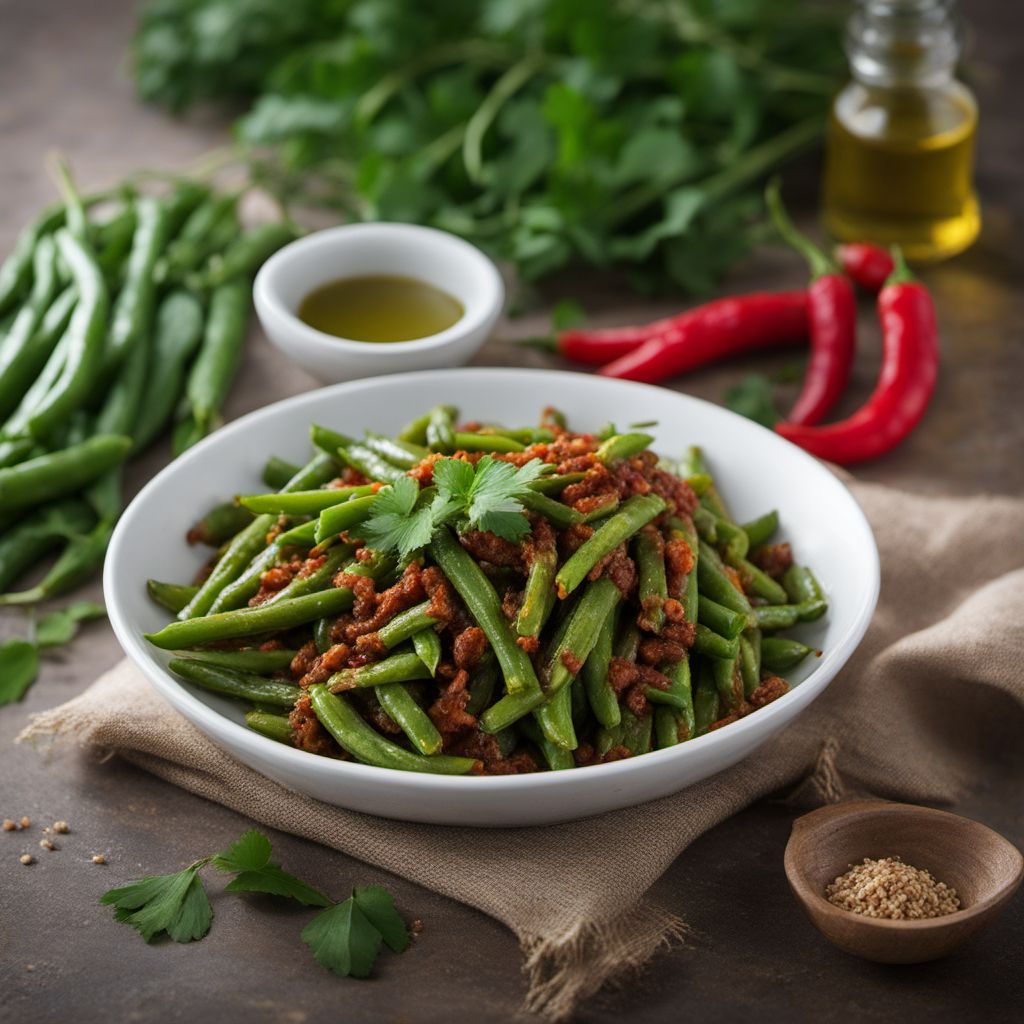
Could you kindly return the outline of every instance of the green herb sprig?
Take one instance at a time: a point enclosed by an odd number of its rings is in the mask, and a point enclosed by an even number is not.
[[[475,465],[458,458],[439,459],[433,466],[433,496],[428,502],[422,499],[429,491],[422,491],[412,477],[403,477],[377,494],[369,517],[357,533],[379,551],[397,551],[404,559],[429,542],[434,531],[439,525],[462,519],[470,528],[487,531],[509,541],[519,541],[529,533],[530,527],[521,499],[531,484],[552,468],[536,458],[520,467],[485,454]]]
[[[457,0],[429,5],[400,0],[325,5],[314,0],[274,4],[261,0],[148,0],[133,43],[134,74],[140,96],[179,112],[207,100],[249,103],[234,132],[257,180],[288,200],[327,206],[350,218],[418,222],[457,232],[516,265],[522,279],[538,279],[572,262],[619,267],[644,292],[668,284],[695,293],[704,292],[759,239],[760,180],[820,140],[830,102],[846,71],[840,44],[844,6],[832,0],[813,5],[761,0],[578,3],[571,0]]]
[[[291,899],[307,907],[325,908],[303,930],[302,937],[318,963],[340,976],[368,978],[383,943],[395,952],[403,952],[410,943],[408,930],[388,892],[380,886],[356,887],[348,898],[338,903],[271,861],[271,841],[257,830],[249,830],[224,851],[199,859],[174,874],[150,876],[104,893],[99,903],[113,907],[115,919],[136,929],[147,943],[164,934],[178,943],[197,941],[209,934],[214,912],[199,872],[208,865],[234,876],[224,891],[261,893]]]

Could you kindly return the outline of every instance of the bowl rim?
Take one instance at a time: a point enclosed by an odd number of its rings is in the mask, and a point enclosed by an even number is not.
[[[676,397],[742,420],[752,429],[763,430],[777,444],[791,449],[805,462],[808,473],[827,479],[846,493],[854,521],[858,524],[869,580],[846,634],[822,655],[809,675],[781,698],[720,730],[638,757],[597,765],[576,767],[572,772],[540,772],[517,775],[457,776],[399,771],[351,761],[334,760],[276,742],[228,718],[196,697],[163,667],[152,661],[148,643],[131,629],[121,602],[118,581],[125,543],[143,499],[158,488],[181,466],[204,457],[207,450],[233,435],[244,432],[256,420],[285,405],[298,407],[317,403],[324,394],[387,387],[389,383],[415,379],[428,388],[431,375],[457,375],[468,380],[474,377],[497,375],[508,380],[531,381],[540,376],[562,378],[566,385],[592,376],[571,371],[497,367],[471,367],[412,372],[360,379],[313,389],[250,412],[218,430],[162,469],[141,489],[120,518],[111,540],[104,568],[103,586],[109,619],[122,649],[168,703],[186,705],[192,714],[215,730],[229,729],[237,746],[266,762],[268,757],[299,770],[316,765],[341,780],[350,775],[381,781],[401,779],[404,785],[451,794],[466,792],[500,794],[508,790],[536,790],[571,784],[573,779],[598,776],[610,785],[658,760],[668,761],[698,747],[704,751],[756,730],[797,703],[809,704],[821,693],[858,646],[871,621],[879,593],[880,571],[877,547],[867,517],[844,483],[819,461],[773,432],[703,399],[680,393]],[[663,396],[671,392],[653,385],[597,378],[618,388]]]
[[[932,932],[959,924],[989,911],[1011,897],[1024,879],[1024,856],[1016,846],[994,829],[980,821],[937,808],[875,798],[866,798],[843,801],[819,808],[796,819],[784,852],[784,869],[792,891],[804,905],[833,919],[894,932]],[[809,841],[812,831],[831,821],[838,827],[843,818],[890,818],[907,816],[930,817],[936,822],[961,824],[986,832],[1017,854],[1017,869],[1015,875],[988,898],[940,917],[916,920],[877,918],[856,914],[830,903],[808,879],[798,859],[798,850],[802,843]],[[816,815],[820,816],[817,822],[807,821]]]
[[[380,361],[403,358],[411,354],[439,350],[462,341],[468,335],[483,328],[502,310],[505,296],[504,282],[494,262],[482,250],[456,235],[433,227],[397,222],[369,222],[339,225],[310,232],[280,248],[262,264],[254,280],[253,293],[260,315],[272,315],[301,343],[325,357],[361,355],[365,357],[371,350]],[[449,248],[478,266],[483,280],[483,299],[474,307],[464,306],[463,313],[456,322],[444,330],[424,337],[380,344],[345,338],[320,331],[301,320],[282,299],[276,285],[277,277],[289,263],[302,258],[309,249],[350,246],[358,243],[360,237],[375,236],[390,239],[396,245],[411,235],[418,236],[437,248]]]

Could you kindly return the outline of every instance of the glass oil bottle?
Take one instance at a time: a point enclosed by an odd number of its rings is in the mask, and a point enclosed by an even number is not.
[[[971,92],[954,77],[960,42],[950,0],[860,0],[849,22],[846,43],[853,79],[834,100],[828,136],[824,188],[824,217],[826,229],[840,241],[869,241],[884,245],[899,244],[910,260],[940,260],[968,248],[980,230],[980,214],[973,186],[973,156],[978,112]]]

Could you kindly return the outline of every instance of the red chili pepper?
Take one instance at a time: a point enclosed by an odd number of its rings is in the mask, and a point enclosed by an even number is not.
[[[894,264],[891,254],[888,250],[869,243],[848,243],[836,246],[836,256],[844,272],[860,287],[874,294],[878,293],[893,272]]]
[[[694,311],[688,310],[674,316],[654,321],[644,325],[615,327],[589,330],[578,328],[567,329],[558,333],[552,342],[544,346],[575,362],[591,365],[603,365],[628,353],[653,337],[669,331],[692,315]]]
[[[852,286],[834,262],[797,230],[788,217],[781,202],[778,183],[773,181],[766,193],[766,199],[777,228],[784,240],[804,255],[810,267],[812,279],[808,289],[808,313],[811,353],[802,388],[788,417],[790,423],[809,425],[819,423],[834,406],[846,388],[854,356],[856,337],[856,303]]]
[[[602,368],[599,373],[604,376],[655,383],[716,360],[748,351],[780,345],[804,343],[807,335],[808,317],[807,293],[803,291],[756,293],[713,301],[676,319],[673,326]]]
[[[938,336],[933,303],[927,290],[911,276],[901,256],[897,253],[894,270],[878,298],[878,310],[883,330],[883,365],[876,389],[861,409],[842,422],[815,427],[780,422],[775,428],[779,434],[821,458],[846,465],[885,454],[911,433],[922,417],[934,391],[939,361]]]

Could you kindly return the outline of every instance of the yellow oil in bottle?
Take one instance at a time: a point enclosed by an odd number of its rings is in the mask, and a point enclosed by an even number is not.
[[[981,230],[979,208],[973,185],[973,156],[978,115],[971,92],[954,77],[961,44],[952,0],[857,0],[847,28],[846,44],[853,80],[839,93],[833,104],[827,143],[824,188],[824,221],[829,232],[842,241],[865,241],[900,246],[908,258],[919,261],[938,260],[967,249]]]
[[[875,90],[854,83],[837,98],[833,108],[827,150],[825,181],[825,224],[830,233],[842,241],[868,240],[882,244],[899,244],[911,260],[932,260],[947,257],[966,249],[975,239],[981,226],[978,205],[973,186],[973,156],[977,117],[975,104],[967,90],[957,85],[940,93],[914,90]]]

